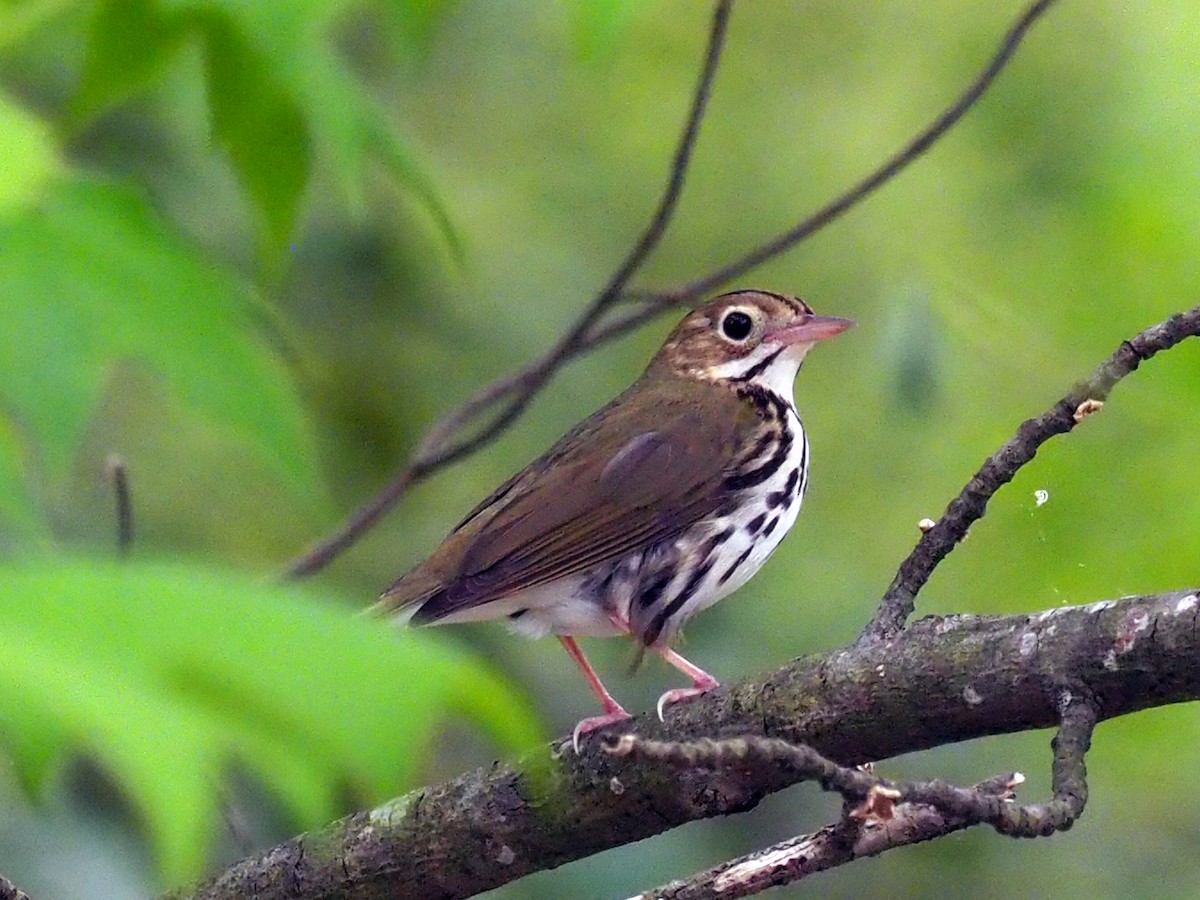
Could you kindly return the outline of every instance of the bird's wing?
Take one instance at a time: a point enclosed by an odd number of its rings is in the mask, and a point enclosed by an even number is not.
[[[676,536],[688,526],[716,512],[728,496],[723,476],[749,423],[746,406],[725,389],[714,389],[715,416],[710,408],[702,415],[682,397],[657,398],[651,415],[641,415],[629,405],[647,401],[634,396],[612,404],[497,491],[459,526],[427,561],[386,592],[382,601],[388,609],[422,601],[413,621],[430,622],[587,569],[642,547]]]

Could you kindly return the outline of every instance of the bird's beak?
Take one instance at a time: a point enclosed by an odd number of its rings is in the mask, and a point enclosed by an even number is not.
[[[814,343],[837,336],[855,325],[854,320],[833,316],[810,315],[797,324],[786,326],[773,331],[769,330],[765,336],[766,341],[787,346],[800,343]]]

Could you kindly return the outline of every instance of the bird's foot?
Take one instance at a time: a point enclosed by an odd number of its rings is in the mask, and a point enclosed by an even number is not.
[[[719,681],[703,672],[704,678],[697,678],[693,686],[689,688],[679,688],[670,690],[661,695],[657,703],[656,709],[660,721],[665,721],[664,710],[666,706],[684,700],[699,696],[719,686]]]
[[[664,722],[664,709],[666,705],[701,695],[719,686],[719,682],[712,676],[667,647],[657,646],[652,648],[663,660],[689,677],[692,682],[692,687],[675,689],[665,692],[659,699],[656,707],[659,720]]]
[[[572,746],[577,756],[580,750],[582,736],[605,726],[631,718],[630,714],[618,705],[614,703],[611,709],[606,706],[606,712],[601,715],[583,719],[577,724],[572,734]]]

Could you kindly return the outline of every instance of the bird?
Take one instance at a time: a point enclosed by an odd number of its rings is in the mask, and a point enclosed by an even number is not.
[[[414,626],[506,619],[512,631],[534,638],[554,634],[581,671],[603,712],[579,721],[571,737],[577,753],[584,735],[630,716],[602,684],[576,638],[625,635],[684,674],[692,686],[666,691],[656,706],[661,720],[666,706],[704,693],[719,685],[717,679],[673,650],[670,644],[690,617],[738,589],[760,569],[794,523],[808,484],[810,446],[793,398],[793,382],[810,348],[853,327],[851,319],[818,315],[801,299],[763,290],[737,290],[717,297],[687,314],[671,332],[639,378],[620,395],[575,426],[542,455],[506,481],[470,511],[427,558],[384,590],[373,610]]]

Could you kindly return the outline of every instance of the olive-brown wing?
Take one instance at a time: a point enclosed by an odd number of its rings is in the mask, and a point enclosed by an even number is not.
[[[737,451],[743,430],[749,426],[743,405],[731,395],[714,416],[709,409],[702,414],[689,403],[660,403],[655,417],[640,416],[625,403],[601,411],[581,439],[557,447],[536,463],[512,480],[490,509],[482,510],[444,543],[426,565],[429,570],[439,572],[441,588],[426,598],[413,620],[425,623],[584,571],[638,549],[677,536],[690,525],[716,513],[728,497],[724,476]]]

